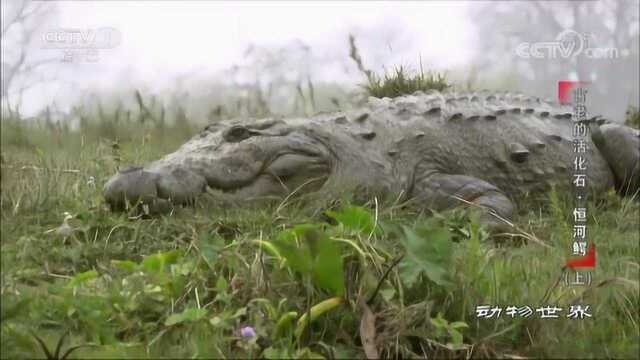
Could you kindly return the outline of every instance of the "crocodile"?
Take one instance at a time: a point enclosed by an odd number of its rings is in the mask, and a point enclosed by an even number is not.
[[[104,187],[104,195],[112,210],[122,210],[132,203],[145,204],[150,212],[163,213],[175,205],[191,203],[202,193],[214,190],[244,201],[265,198],[279,198],[318,191],[333,194],[343,191],[363,192],[368,196],[395,197],[438,212],[464,203],[475,204],[485,210],[484,222],[492,223],[492,214],[508,219],[513,215],[517,203],[531,194],[545,194],[552,186],[568,188],[573,186],[576,156],[587,158],[586,187],[597,194],[614,187],[622,195],[635,195],[640,187],[640,131],[597,116],[574,122],[572,107],[536,97],[507,92],[449,92],[427,91],[391,98],[369,98],[365,105],[355,109],[298,118],[231,119],[208,125],[176,151],[145,166],[133,166],[122,170],[107,181]]]

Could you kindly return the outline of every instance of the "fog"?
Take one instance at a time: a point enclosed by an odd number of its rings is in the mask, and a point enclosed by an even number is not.
[[[273,84],[297,84],[307,81],[339,98],[358,90],[357,85],[365,80],[349,55],[348,35],[353,35],[366,65],[379,73],[398,65],[446,72],[454,83],[462,87],[514,90],[545,97],[555,97],[557,80],[578,79],[591,81],[594,110],[620,122],[628,105],[638,106],[638,1],[572,2],[568,3],[530,2],[333,2],[226,2],[220,1],[172,2],[168,1],[120,2],[28,2],[13,0],[2,3],[2,108],[32,117],[48,106],[63,114],[94,96],[107,99],[132,96],[134,89],[141,89],[142,94],[155,94],[166,100],[183,101],[189,116],[201,117],[209,110],[198,107],[223,105],[232,95],[222,96],[228,86],[252,85],[271,89]],[[553,42],[566,28],[575,31],[567,34],[586,34],[579,46],[565,35],[562,44],[573,44],[571,56],[554,56],[544,46],[536,52],[521,43]],[[283,90],[279,99],[275,91],[273,109],[285,109],[292,95]],[[587,47],[604,49],[597,58],[582,49]]]

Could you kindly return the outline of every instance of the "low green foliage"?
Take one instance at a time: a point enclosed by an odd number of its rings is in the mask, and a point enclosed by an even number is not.
[[[36,123],[2,122],[1,220],[1,358],[32,358],[45,356],[40,340],[53,357],[64,334],[70,332],[57,356],[75,348],[68,358],[223,358],[352,358],[364,356],[359,334],[361,315],[358,301],[367,300],[376,318],[377,348],[381,357],[432,358],[471,356],[483,358],[506,357],[637,357],[640,308],[638,292],[639,259],[638,219],[640,206],[636,200],[619,198],[612,192],[590,202],[589,235],[597,243],[598,263],[591,286],[569,286],[561,282],[554,287],[570,250],[571,200],[553,191],[546,206],[522,206],[515,224],[549,246],[543,246],[514,229],[510,242],[489,234],[476,220],[475,211],[458,209],[428,217],[409,207],[344,204],[337,206],[292,199],[285,208],[274,205],[244,209],[226,208],[204,201],[189,208],[179,208],[170,216],[142,220],[106,210],[100,188],[120,163],[142,163],[174,149],[181,140],[163,136],[151,127],[121,123],[113,128],[116,134],[130,133],[119,140],[117,152],[110,141],[96,133],[61,129],[66,141],[59,143]],[[594,317],[585,320],[521,318],[476,319],[475,307],[484,304],[541,307],[543,301],[563,307],[578,303],[590,305]],[[56,233],[67,212],[71,214],[72,234],[66,237]],[[23,137],[11,142],[6,132]],[[399,256],[405,256],[397,266],[392,266]]]
[[[292,230],[282,232],[272,242],[279,252],[286,260],[287,265],[304,276],[309,276],[317,286],[328,291],[333,295],[340,296],[344,295],[344,279],[342,258],[339,249],[333,240],[319,227],[311,224],[296,225]]]
[[[401,240],[406,250],[407,255],[404,260],[400,264],[401,272],[401,276],[405,284],[412,287],[421,273],[424,273],[426,277],[438,285],[446,287],[453,285],[450,281],[446,279],[450,265],[453,248],[451,245],[451,234],[448,228],[433,222],[429,222],[420,226],[415,229],[404,227],[404,236]]]
[[[468,328],[467,324],[463,322],[457,321],[451,323],[444,318],[443,318],[441,313],[438,313],[437,317],[429,319],[431,323],[434,327],[435,331],[435,338],[440,339],[451,340],[451,342],[447,342],[446,345],[453,350],[457,350],[463,348],[463,336],[460,329]]]

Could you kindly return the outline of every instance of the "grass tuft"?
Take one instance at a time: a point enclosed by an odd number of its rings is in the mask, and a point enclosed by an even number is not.
[[[417,91],[421,91],[426,92],[430,90],[444,91],[452,86],[447,80],[444,74],[433,72],[425,72],[420,62],[420,72],[411,72],[402,65],[395,67],[391,72],[387,72],[381,76],[365,66],[354,36],[350,34],[348,39],[350,51],[349,56],[355,63],[358,69],[366,78],[367,82],[362,86],[367,94],[367,95],[379,98],[388,97],[392,98],[399,96],[412,94]]]
[[[445,75],[440,73],[430,72],[425,73],[422,69],[416,73],[412,73],[403,66],[398,66],[391,73],[386,73],[381,77],[374,73],[370,73],[367,83],[363,86],[368,95],[379,98],[388,97],[392,98],[398,96],[411,94],[417,91],[421,91],[426,92],[430,90],[444,91],[452,86],[447,81]]]

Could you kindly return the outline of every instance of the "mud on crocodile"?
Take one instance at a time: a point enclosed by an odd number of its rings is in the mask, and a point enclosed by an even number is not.
[[[324,191],[332,193],[348,190],[365,191],[372,196],[400,196],[428,209],[441,210],[461,204],[461,199],[483,206],[488,211],[509,218],[514,210],[514,205],[527,194],[544,193],[553,185],[570,187],[574,171],[574,125],[571,107],[519,94],[505,93],[441,93],[432,91],[393,98],[372,98],[360,109],[302,118],[282,119],[235,119],[210,125],[173,153],[143,167],[131,167],[116,174],[105,184],[104,195],[112,209],[123,209],[126,203],[140,201],[148,205],[152,212],[163,212],[175,205],[191,202],[208,187],[232,194],[234,198],[245,200],[271,196],[286,197],[292,192]],[[586,139],[588,166],[586,185],[596,193],[614,187],[622,194],[635,194],[640,187],[640,131],[596,117],[584,123],[592,129]]]

